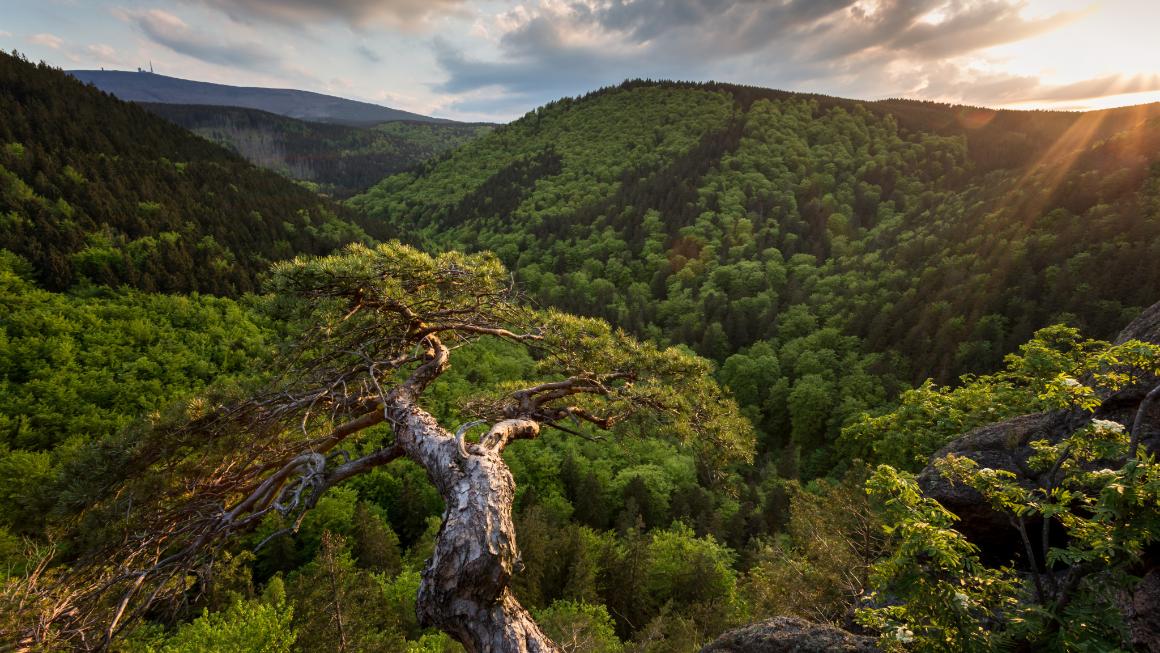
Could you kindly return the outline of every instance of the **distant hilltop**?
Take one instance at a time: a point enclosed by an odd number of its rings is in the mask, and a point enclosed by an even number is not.
[[[139,69],[136,71],[76,70],[67,72],[78,79],[127,101],[156,103],[230,106],[257,109],[302,120],[357,126],[366,126],[395,121],[410,121],[440,123],[454,122],[369,103],[301,90],[235,86],[175,78]]]

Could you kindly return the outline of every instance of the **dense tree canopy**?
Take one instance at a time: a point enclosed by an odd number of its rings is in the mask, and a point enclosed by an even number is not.
[[[1160,195],[1158,104],[1084,114],[999,112],[904,101],[865,103],[724,85],[635,82],[550,104],[418,171],[390,177],[349,205],[381,218],[426,247],[495,251],[534,297],[548,305],[603,318],[646,338],[687,345],[722,364],[721,380],[749,387],[737,395],[762,432],[763,453],[803,445],[810,475],[831,466],[817,445],[831,445],[844,423],[896,394],[903,385],[995,370],[1005,354],[1047,324],[1065,321],[1093,336],[1108,337],[1154,298],[1153,289],[1160,286]]]

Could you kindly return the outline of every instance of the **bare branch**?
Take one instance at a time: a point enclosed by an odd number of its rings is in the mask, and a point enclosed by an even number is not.
[[[538,422],[528,419],[508,419],[497,423],[481,438],[480,446],[485,449],[501,452],[512,441],[519,439],[533,439],[539,435],[540,426]]]
[[[366,472],[375,467],[384,465],[405,455],[404,450],[396,445],[390,446],[363,457],[346,463],[332,470],[327,477],[327,486],[333,486],[349,478]]]
[[[487,423],[483,420],[475,420],[461,425],[457,430],[455,434],[458,456],[461,461],[466,460],[468,455],[465,439],[468,430],[476,426]]]
[[[480,335],[488,335],[518,341],[538,341],[543,340],[543,336],[536,334],[519,334],[504,328],[483,326],[469,323],[450,323],[423,327],[415,333],[419,336],[425,336],[445,332],[466,333]]]
[[[264,538],[254,547],[253,552],[257,553],[259,551],[267,544],[271,541],[279,537],[292,533],[292,528],[284,528],[276,531]]]

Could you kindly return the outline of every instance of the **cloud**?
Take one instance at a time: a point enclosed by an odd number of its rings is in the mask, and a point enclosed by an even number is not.
[[[60,49],[64,43],[64,40],[60,37],[50,33],[39,33],[29,36],[27,41],[33,44],[40,45],[54,49]]]
[[[897,50],[912,52],[924,58],[946,58],[1030,38],[1062,27],[1080,18],[1086,12],[1063,12],[1035,19],[1026,19],[1021,16],[1023,4],[1003,0],[985,0],[977,3],[961,3],[964,7],[957,12],[946,15],[936,22],[921,20],[913,21],[893,38],[885,40],[884,46]]]
[[[1063,85],[1041,85],[1025,100],[1069,101],[1084,100],[1107,96],[1155,91],[1160,91],[1160,74],[1145,75],[1132,76],[1118,75],[1106,76]]]
[[[1160,74],[1120,75],[1109,75],[1063,84],[1047,84],[1035,76],[1013,75],[1006,73],[989,73],[946,64],[924,70],[921,76],[924,85],[914,90],[914,94],[939,100],[989,105],[1013,105],[1032,102],[1043,103],[1078,102],[1103,97],[1127,94],[1160,91]]]
[[[368,62],[374,64],[382,63],[383,59],[382,56],[369,47],[363,44],[359,44],[354,47],[355,53]]]
[[[339,22],[361,29],[376,26],[415,28],[437,16],[464,11],[465,0],[221,0],[185,0],[216,9],[241,22],[271,22],[294,26],[299,26],[322,22]]]
[[[489,87],[499,87],[509,92],[521,95],[536,92],[555,94],[598,84],[605,80],[617,81],[622,78],[622,59],[612,52],[602,52],[597,49],[582,47],[550,47],[539,49],[534,45],[525,49],[539,51],[509,61],[493,62],[469,58],[447,41],[437,38],[434,42],[436,59],[441,68],[450,73],[448,80],[437,85],[437,90],[449,93],[463,93]],[[532,37],[550,39],[551,34]]]
[[[155,9],[127,15],[134,25],[151,40],[176,52],[209,63],[255,69],[262,69],[279,63],[279,57],[269,50],[253,43],[229,40],[221,34],[213,34],[191,26],[178,17],[165,11]]]
[[[1026,3],[1019,0],[525,0],[479,31],[494,35],[498,56],[487,60],[472,58],[441,40],[435,42],[436,61],[447,78],[434,86],[438,91],[453,93],[492,89],[526,105],[551,99],[560,89],[577,90],[616,82],[627,77],[698,79],[730,79],[736,74],[754,83],[839,94],[863,92],[878,96],[923,87],[906,74],[989,48],[1030,38],[1058,28],[1080,18],[1081,13],[1060,12],[1040,17],[1024,18]]]
[[[102,43],[86,45],[81,52],[84,56],[85,60],[97,62],[100,65],[130,66],[133,63],[128,58],[123,56],[115,49],[111,46]]]

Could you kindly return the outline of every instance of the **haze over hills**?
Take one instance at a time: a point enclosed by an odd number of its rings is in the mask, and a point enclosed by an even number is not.
[[[355,126],[369,126],[386,122],[403,120],[436,123],[455,122],[373,104],[307,91],[257,87],[242,87],[170,77],[145,71],[73,70],[67,72],[80,80],[127,101],[201,105],[231,106],[257,109],[298,119]]]
[[[231,149],[255,164],[295,179],[315,184],[320,192],[342,199],[361,192],[386,176],[407,170],[490,131],[491,124],[397,120],[366,127],[300,120],[256,109],[232,107],[141,102],[142,107],[207,139]]]

